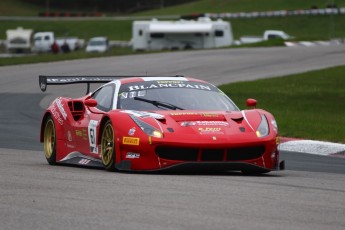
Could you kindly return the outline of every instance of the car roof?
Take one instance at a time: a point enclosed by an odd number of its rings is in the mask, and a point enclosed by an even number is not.
[[[113,81],[120,81],[121,84],[125,84],[138,82],[153,81],[191,81],[196,82],[209,83],[202,80],[189,77],[179,76],[166,77],[162,77],[156,76],[158,77],[136,77],[124,78],[117,80]]]

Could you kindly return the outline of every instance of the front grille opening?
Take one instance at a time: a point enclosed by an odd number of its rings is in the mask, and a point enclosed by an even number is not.
[[[197,161],[198,157],[198,149],[194,148],[187,148],[169,147],[165,147],[161,146],[156,148],[156,154],[161,158],[167,159],[170,160],[189,161]]]
[[[223,161],[224,157],[224,150],[222,149],[204,149],[203,151],[202,149],[201,161]]]
[[[256,147],[247,147],[235,148],[231,148],[227,150],[227,161],[231,161],[248,160],[255,159],[260,157],[264,154],[265,150],[264,146],[258,146]]]
[[[264,154],[265,150],[265,146],[247,147],[243,147],[224,149],[201,149],[199,157],[199,148],[168,147],[164,146],[160,146],[156,148],[156,154],[161,158],[169,160],[186,161],[192,161],[213,162],[236,161],[250,160],[260,158]],[[226,154],[226,156],[223,155]]]

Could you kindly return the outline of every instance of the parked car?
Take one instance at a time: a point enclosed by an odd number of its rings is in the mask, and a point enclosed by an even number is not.
[[[105,37],[94,37],[90,39],[86,47],[86,52],[95,52],[100,53],[105,52],[109,50],[109,40]]]
[[[274,39],[281,39],[286,40],[294,38],[292,37],[283,31],[275,30],[266,30],[263,35],[264,36],[244,36],[240,38],[240,44],[244,44],[255,43],[269,40]]]

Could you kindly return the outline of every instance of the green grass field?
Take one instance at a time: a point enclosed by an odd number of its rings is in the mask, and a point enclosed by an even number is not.
[[[247,98],[255,98],[258,102],[258,107],[271,112],[276,118],[279,127],[280,135],[290,137],[302,138],[318,140],[322,140],[345,143],[345,79],[344,74],[345,70],[345,66],[338,67],[315,71],[283,77],[247,82],[241,82],[228,84],[220,86],[223,91],[232,98],[237,105],[242,109],[246,108],[245,102]]]

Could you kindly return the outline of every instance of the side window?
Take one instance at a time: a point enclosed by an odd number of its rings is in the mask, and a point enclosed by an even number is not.
[[[273,34],[269,34],[268,37],[269,41],[271,39],[275,39],[280,38],[280,36]]]
[[[215,36],[218,37],[223,37],[224,35],[224,31],[222,30],[216,30],[215,32]]]
[[[47,34],[44,38],[44,40],[50,40],[49,34],[48,36]]]
[[[35,37],[34,40],[36,41],[40,41],[42,37],[38,36],[39,37]]]
[[[96,108],[106,112],[111,110],[112,108],[114,94],[114,90],[115,88],[113,84],[102,87],[91,96],[97,101],[97,105]]]
[[[164,38],[165,36],[165,34],[163,33],[151,33],[150,36],[152,38]]]

